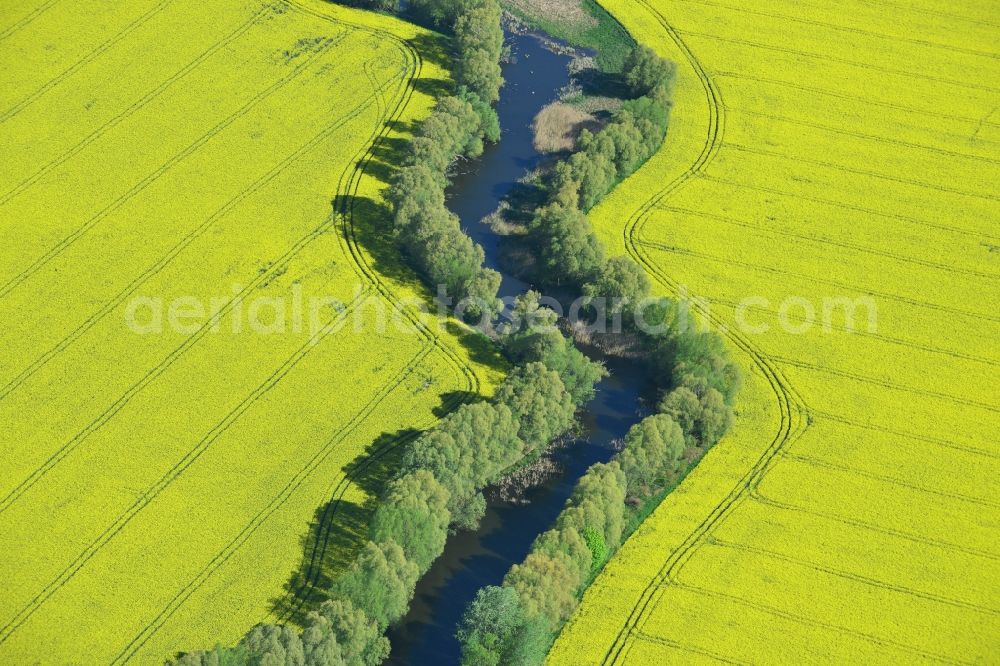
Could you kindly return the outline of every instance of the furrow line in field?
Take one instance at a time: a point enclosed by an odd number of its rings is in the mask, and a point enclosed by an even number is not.
[[[756,185],[745,184],[708,174],[703,174],[702,178],[707,181],[717,182],[739,188],[786,197],[791,199],[823,204],[865,214],[936,229],[951,233],[982,238],[995,243],[1000,243],[1000,238],[993,237],[986,233],[939,224],[900,214],[883,212],[839,201]]]
[[[675,640],[660,637],[640,631],[636,631],[632,633],[633,640],[640,640],[657,644],[662,646],[705,656],[717,661],[724,663],[732,664],[736,666],[754,666],[752,662],[743,661],[731,656],[689,645],[683,644]]]
[[[789,503],[778,501],[763,494],[759,488],[755,488],[749,496],[752,501],[787,511],[800,513],[831,520],[870,531],[944,549],[963,553],[996,561],[1000,561],[1000,554],[933,538],[922,535],[843,516],[834,513],[803,507]]]
[[[910,44],[955,52],[992,59],[1000,59],[1000,54],[994,52],[965,48],[955,45],[909,37],[897,36],[864,29],[853,26],[840,25],[822,21],[806,19],[800,16],[757,10],[744,5],[736,6],[708,0],[684,0],[688,4],[693,4],[719,8],[736,13],[760,16],[834,30],[873,37],[889,42]]]
[[[247,32],[273,11],[272,6],[265,6],[248,20],[211,46],[151,91],[87,136],[80,142],[58,157],[44,165],[26,179],[0,197],[0,206],[4,205],[30,187],[47,174],[73,157],[131,115],[140,110],[219,51]]]
[[[893,109],[908,113],[953,121],[973,123],[1000,127],[1000,122],[982,118],[960,116],[952,114],[916,108],[880,99],[863,96],[850,95],[842,92],[767,77],[732,71],[716,70],[711,74],[716,78],[727,78],[779,86],[813,94],[823,95],[856,103]]]
[[[906,3],[894,2],[890,0],[858,0],[863,3],[867,4],[881,10],[888,6],[899,8],[908,11],[919,12],[938,17],[993,27],[1000,28],[1000,23],[985,20],[981,18],[958,14],[951,13],[933,9],[917,7],[912,2]]]
[[[917,492],[936,495],[942,497],[992,508],[1000,508],[1000,502],[984,498],[922,486],[891,475],[877,473],[853,466],[839,464],[817,457],[785,451],[782,455],[784,459],[794,461],[814,467],[833,470],[867,478],[879,482],[900,486]]]
[[[711,545],[762,556],[788,564],[810,569],[817,572],[834,576],[890,592],[916,597],[944,605],[962,608],[989,615],[1000,615],[1000,610],[965,601],[927,592],[839,569],[767,549],[712,537]]]
[[[727,143],[727,147],[749,154],[770,157],[776,157],[786,161],[828,168],[838,172],[843,172],[914,186],[920,188],[955,194],[966,197],[994,201],[1000,201],[1000,196],[993,194],[988,194],[961,190],[934,183],[896,176],[860,169],[843,164],[821,160],[816,160],[758,148],[754,148],[736,143]]]
[[[277,177],[294,162],[331,136],[345,124],[360,115],[376,97],[376,88],[372,93],[348,113],[338,117],[305,144],[301,146],[270,171],[232,198],[182,239],[154,264],[148,268],[113,298],[55,346],[42,355],[16,377],[0,389],[0,402],[14,391],[36,372],[73,343],[122,303],[142,285],[161,272],[186,248],[244,200],[257,192]],[[376,85],[380,88],[389,85],[389,81]]]
[[[157,180],[177,164],[194,154],[208,143],[211,139],[248,113],[258,104],[279,90],[302,74],[313,60],[325,53],[334,46],[334,42],[328,42],[308,54],[306,58],[291,71],[249,100],[246,104],[146,176],[129,190],[99,212],[50,249],[27,268],[10,280],[0,288],[0,298],[5,296],[39,270],[52,259],[61,253],[87,232]]]
[[[836,280],[823,278],[786,269],[728,258],[724,258],[686,248],[677,247],[654,241],[640,240],[637,245],[667,253],[692,257],[732,266],[739,266],[755,271],[775,275],[784,275],[812,283],[829,285],[850,292],[857,292],[914,306],[992,322],[1000,322],[1000,317],[993,316],[902,296]],[[996,362],[979,357],[969,357],[970,359],[996,364]],[[732,306],[738,303],[727,302]]]
[[[800,241],[822,245],[829,245],[900,262],[909,263],[943,272],[990,279],[1000,278],[1000,273],[990,273],[971,269],[956,267],[937,262],[878,249],[862,244],[790,231],[786,229],[773,227],[763,228],[759,224],[738,219],[731,216],[690,209],[678,206],[662,205],[657,208],[662,211],[678,213],[708,219],[729,225],[773,234]],[[1000,318],[994,318],[999,322]]]
[[[993,93],[1000,92],[998,87],[978,84],[949,79],[932,75],[887,67],[883,67],[873,64],[869,61],[858,61],[834,56],[827,54],[805,51],[748,40],[724,37],[707,33],[688,30],[681,30],[680,34],[687,36],[705,39],[718,42],[735,44],[823,61],[849,65],[864,69],[929,81],[970,89]]]
[[[958,352],[951,350],[872,332],[861,330],[856,330],[843,325],[833,324],[822,324],[835,331],[875,339],[907,349],[943,355],[949,357],[996,367],[1000,367],[1000,360]],[[713,298],[710,303],[725,305],[734,309],[741,307],[747,304],[721,298]],[[644,242],[643,246],[657,248],[671,253],[673,250],[665,246]],[[737,262],[726,262],[731,265],[743,265]],[[687,252],[679,251],[678,254],[687,254]]]
[[[73,74],[85,65],[99,57],[120,41],[147,22],[173,2],[173,0],[163,0],[158,4],[126,26],[118,33],[101,44],[81,59],[58,75],[52,78],[41,87],[16,104],[0,114],[0,124],[5,122],[28,106],[46,92]]]
[[[917,150],[936,153],[947,157],[965,159],[996,165],[1000,165],[1000,159],[960,152],[934,146],[860,132],[828,125],[791,118],[786,116],[747,109],[729,107],[729,110],[744,114],[768,119],[795,125],[856,138],[882,145],[896,145]]]
[[[784,365],[806,370],[828,374],[858,382],[863,384],[872,385],[922,396],[955,404],[963,405],[995,413],[1000,413],[1000,406],[985,402],[969,399],[943,392],[906,385],[874,377],[865,376],[860,374],[786,357],[771,357],[777,362]]]
[[[60,0],[46,0],[24,17],[7,28],[0,32],[0,42],[4,41],[13,34],[27,26],[37,18]]]
[[[361,292],[326,325],[315,333],[248,395],[231,410],[193,447],[122,513],[95,539],[88,544],[69,564],[9,620],[0,629],[0,644],[4,643],[48,601],[57,591],[71,580],[86,564],[131,523],[134,518],[153,501],[194,463],[260,399],[268,393],[284,379],[312,349],[339,326],[369,292]]]
[[[911,433],[874,424],[854,421],[841,415],[819,410],[813,410],[814,415],[846,425],[865,430],[872,430],[904,439],[919,441],[943,447],[950,448],[985,457],[1000,460],[1000,454],[987,450],[921,434]]]
[[[764,613],[800,624],[816,627],[830,632],[839,636],[851,636],[884,648],[893,648],[937,662],[948,664],[966,664],[971,666],[972,662],[963,661],[925,651],[908,644],[876,636],[823,621],[793,613],[779,608],[726,593],[720,592],[697,586],[677,582],[673,584],[676,588],[688,590],[693,593],[718,599],[744,606]]]

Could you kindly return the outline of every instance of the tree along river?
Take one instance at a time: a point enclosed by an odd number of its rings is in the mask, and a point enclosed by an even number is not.
[[[647,373],[638,361],[603,356],[594,349],[583,349],[592,358],[603,361],[611,374],[597,385],[597,394],[581,416],[580,438],[553,454],[560,470],[540,485],[527,490],[518,502],[504,501],[487,491],[487,511],[477,531],[460,532],[449,538],[443,554],[418,583],[409,614],[389,634],[393,650],[387,663],[399,665],[458,664],[460,648],[454,634],[465,608],[484,585],[499,585],[512,564],[522,562],[536,536],[550,527],[579,479],[593,463],[608,461],[614,453],[611,443],[624,437],[630,426],[639,420],[639,398],[644,395]],[[467,233],[484,248],[487,265],[502,274],[500,297],[517,296],[531,286],[504,270],[499,259],[500,239],[482,219],[492,213],[525,173],[539,165],[543,158],[533,147],[532,120],[570,82],[567,67],[570,57],[548,50],[538,36],[508,32],[505,36],[513,55],[503,69],[505,82],[497,108],[503,138],[454,179],[448,191],[448,207],[459,216]]]

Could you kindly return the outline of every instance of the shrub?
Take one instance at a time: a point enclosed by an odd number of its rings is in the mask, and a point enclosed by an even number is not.
[[[551,626],[559,626],[572,611],[575,605],[575,577],[563,558],[554,558],[539,552],[531,552],[523,563],[513,565],[504,580],[504,586],[513,588],[518,594],[528,619],[540,616]]]
[[[675,71],[675,67],[673,63],[656,55],[649,47],[637,45],[627,59],[623,72],[625,80],[631,92],[634,97],[646,96],[654,92],[657,88],[669,86]]]
[[[377,508],[370,531],[371,539],[378,543],[393,541],[401,546],[408,560],[414,562],[421,573],[426,571],[443,550],[450,520],[448,505],[450,495],[447,489],[439,483],[431,472],[424,468],[405,475],[392,482]]]
[[[508,406],[519,423],[518,434],[528,451],[538,450],[556,437],[566,432],[573,424],[576,407],[557,373],[548,369],[541,363],[534,362],[514,369],[497,391],[495,399],[498,403]]]
[[[348,601],[355,607],[360,609],[383,630],[397,621],[406,613],[419,574],[417,565],[407,560],[401,547],[392,540],[380,543],[367,542],[359,555],[352,563],[349,569],[336,580],[331,587],[331,597]]]
[[[648,490],[664,475],[675,472],[685,447],[684,432],[669,414],[659,414],[647,418],[632,427],[626,436],[624,447],[619,457],[620,464],[627,480],[628,489],[631,494],[640,496],[648,494]]]

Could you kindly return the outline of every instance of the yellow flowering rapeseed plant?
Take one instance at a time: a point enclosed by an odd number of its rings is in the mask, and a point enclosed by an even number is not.
[[[995,659],[1000,642],[1000,511],[996,481],[1000,472],[997,338],[1000,333],[1000,110],[1000,6],[988,0],[891,2],[608,0],[603,3],[638,39],[679,64],[671,129],[661,153],[604,201],[591,217],[609,245],[638,259],[664,293],[693,296],[703,318],[726,336],[747,374],[735,427],[625,545],[592,586],[551,653],[549,663],[851,663],[974,662]],[[848,318],[843,299],[867,304]]]
[[[303,542],[318,507],[337,499],[360,506],[368,492],[345,473],[346,464],[390,451],[402,431],[434,423],[434,409],[458,396],[490,391],[497,371],[473,364],[465,347],[404,301],[424,296],[412,275],[393,262],[383,201],[389,150],[433,104],[413,83],[448,77],[411,45],[416,40],[434,49],[435,37],[401,21],[309,1],[190,3],[165,0],[67,2],[35,0],[0,9],[0,152],[5,166],[0,171],[0,443],[4,455],[0,481],[0,663],[158,663],[176,651],[234,642],[257,621],[270,619],[303,555]]]

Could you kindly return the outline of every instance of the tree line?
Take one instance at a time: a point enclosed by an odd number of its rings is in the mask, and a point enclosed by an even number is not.
[[[546,282],[609,298],[636,299],[648,286],[643,271],[625,256],[606,261],[601,244],[595,235],[586,213],[622,180],[633,173],[660,148],[667,132],[671,102],[670,98],[675,69],[673,63],[657,56],[648,47],[636,46],[627,59],[622,75],[634,98],[627,101],[606,126],[595,134],[586,130],[581,133],[576,151],[567,159],[560,162],[545,183],[548,202],[536,210],[528,226],[534,246],[538,248],[539,275]]]
[[[693,327],[685,304],[664,298],[647,303],[643,318],[654,326],[638,332],[643,355],[659,385],[660,397],[655,413],[630,428],[619,451],[610,462],[594,464],[580,480],[551,528],[537,537],[525,559],[511,568],[501,585],[482,588],[466,610],[456,635],[461,644],[463,666],[541,665],[556,634],[574,610],[586,587],[623,542],[630,528],[729,429],[733,419],[733,405],[741,377],[719,336]],[[576,289],[588,296],[619,299],[608,314],[648,298],[650,285],[642,269],[627,257],[606,258],[585,213],[658,150],[667,133],[674,66],[640,45],[630,54],[623,75],[635,99],[627,101],[609,124],[597,134],[582,133],[577,151],[556,167],[548,182],[547,202],[536,210],[529,227],[541,266],[552,283]],[[538,338],[513,344],[533,349],[545,344]]]
[[[465,312],[474,317],[495,315],[500,307],[497,295],[501,277],[496,271],[483,267],[484,251],[462,230],[459,218],[445,207],[445,190],[448,185],[451,165],[460,157],[475,158],[483,152],[485,142],[496,142],[500,136],[499,123],[493,105],[498,99],[503,80],[499,63],[504,39],[500,22],[501,12],[498,0],[461,0],[445,2],[424,0],[411,3],[411,9],[436,25],[450,27],[456,50],[454,73],[457,85],[456,94],[438,99],[435,110],[423,123],[409,147],[409,154],[393,182],[388,197],[394,211],[395,231],[404,255],[419,274],[434,288],[446,287],[448,295],[457,301],[465,299],[470,303]]]
[[[179,666],[249,665],[254,666],[375,666],[388,656],[389,644],[384,632],[406,614],[418,580],[442,552],[449,532],[476,528],[485,511],[484,488],[541,454],[548,444],[573,428],[577,408],[594,393],[594,384],[604,375],[604,369],[577,351],[559,332],[531,333],[524,330],[509,330],[505,338],[527,362],[513,368],[490,401],[462,405],[407,448],[400,469],[378,502],[365,543],[352,563],[328,588],[329,600],[307,616],[302,632],[280,625],[262,624],[255,627],[234,647],[185,654],[173,662]],[[521,311],[538,310],[536,293],[517,303]],[[534,335],[547,336],[548,342],[536,345],[527,339]]]
[[[732,406],[741,378],[718,336],[690,328],[676,313],[678,304],[663,298],[655,311],[665,330],[645,340],[645,354],[655,365],[655,374],[663,383],[656,413],[635,424],[627,433],[622,448],[610,462],[594,464],[580,480],[551,528],[537,537],[525,559],[511,568],[501,586],[484,587],[467,609],[456,634],[462,646],[462,665],[488,666],[541,664],[558,630],[575,609],[585,588],[625,540],[631,519],[644,507],[655,503],[726,432],[733,420]]]

